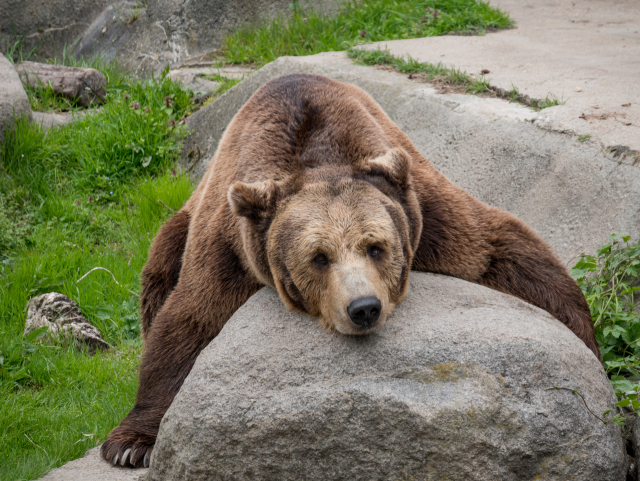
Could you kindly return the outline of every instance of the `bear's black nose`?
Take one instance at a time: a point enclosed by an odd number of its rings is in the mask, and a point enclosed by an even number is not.
[[[368,296],[370,297],[361,298],[354,300],[347,308],[347,312],[352,322],[360,326],[369,327],[379,318],[381,311],[381,302],[375,296]]]

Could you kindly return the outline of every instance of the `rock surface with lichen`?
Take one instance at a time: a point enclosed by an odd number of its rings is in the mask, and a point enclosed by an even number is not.
[[[85,346],[92,354],[99,349],[106,349],[110,347],[101,337],[99,330],[84,317],[77,303],[66,296],[52,292],[34,298],[29,301],[27,308],[27,318],[24,331],[25,336],[37,329],[47,327],[45,339],[66,344],[73,341],[79,346]]]
[[[518,299],[465,281],[440,275],[412,273],[409,293],[382,328],[366,337],[348,337],[327,333],[314,319],[287,310],[274,291],[266,287],[248,301],[201,354],[161,424],[147,479],[356,480],[521,480],[526,479],[619,481],[625,479],[625,454],[620,427],[597,419],[617,401],[601,364],[577,336],[549,314]],[[580,396],[570,390],[578,390],[593,413],[588,411]],[[557,385],[569,390],[548,389]]]

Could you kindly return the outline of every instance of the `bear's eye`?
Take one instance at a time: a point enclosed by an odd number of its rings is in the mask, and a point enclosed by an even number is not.
[[[314,257],[313,261],[317,264],[323,266],[324,266],[328,264],[328,260],[326,256],[323,254],[318,254]]]
[[[368,250],[370,256],[375,258],[376,257],[380,256],[382,252],[382,250],[380,247],[376,246],[370,246]]]

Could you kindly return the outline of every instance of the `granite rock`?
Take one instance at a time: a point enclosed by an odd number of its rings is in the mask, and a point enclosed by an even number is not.
[[[622,481],[625,477],[625,452],[620,428],[612,423],[604,423],[587,410],[581,398],[569,390],[548,389],[557,386],[579,391],[592,411],[600,416],[617,401],[600,362],[571,331],[547,313],[516,298],[458,279],[432,274],[412,273],[409,293],[382,329],[363,338],[327,334],[314,319],[287,310],[273,289],[264,288],[242,306],[200,356],[162,422],[148,475],[149,480],[183,479],[198,480],[354,480],[520,480],[525,479]]]

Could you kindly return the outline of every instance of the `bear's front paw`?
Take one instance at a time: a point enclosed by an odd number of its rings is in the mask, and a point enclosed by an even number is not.
[[[138,468],[141,467],[149,467],[154,444],[141,442],[140,437],[125,432],[118,427],[111,432],[102,446],[101,451],[103,458],[114,465]]]

